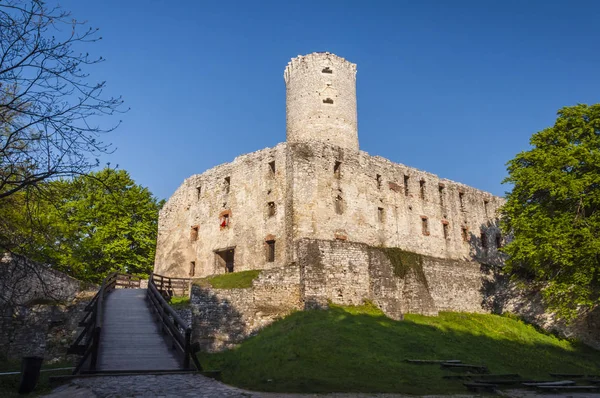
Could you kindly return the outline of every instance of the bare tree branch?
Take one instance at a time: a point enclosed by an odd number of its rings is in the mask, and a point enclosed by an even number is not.
[[[97,156],[112,150],[111,146],[99,140],[102,135],[115,129],[121,122],[103,128],[97,125],[99,116],[114,115],[125,111],[121,97],[104,97],[105,82],[92,83],[84,70],[86,66],[103,62],[103,58],[93,58],[87,53],[80,53],[75,49],[100,40],[98,29],[85,28],[85,23],[72,19],[69,13],[59,7],[48,8],[42,0],[0,0],[0,200],[47,179],[85,173],[98,164]]]

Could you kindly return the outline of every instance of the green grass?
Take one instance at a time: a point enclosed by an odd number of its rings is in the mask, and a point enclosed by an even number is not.
[[[314,310],[295,313],[270,325],[235,349],[218,354],[198,354],[205,369],[221,369],[224,382],[240,387],[259,391],[319,393],[324,392],[391,392],[411,394],[424,394],[466,392],[461,381],[442,379],[443,374],[454,374],[441,369],[439,365],[414,365],[404,362],[405,359],[459,359],[466,363],[487,365],[492,373],[517,373],[526,378],[548,379],[551,372],[599,374],[600,370],[600,352],[580,344],[537,332],[533,327],[515,319],[488,314],[442,313],[437,317],[407,315],[405,321],[394,321],[386,317],[373,304],[359,307],[345,307],[333,306],[327,311]]]
[[[253,280],[257,278],[261,270],[250,270],[246,271],[236,272],[218,275],[201,279],[195,282],[201,284],[206,283],[210,284],[213,288],[220,289],[247,288],[252,287]]]
[[[23,397],[24,396],[17,393],[20,382],[20,375],[10,375],[8,376],[0,376],[0,397],[9,398]],[[67,375],[71,374],[72,370],[62,370],[64,371],[46,372],[40,373],[40,377],[34,391],[28,396],[33,397],[46,394],[50,392],[52,388],[49,383],[49,377],[52,376]],[[21,361],[9,360],[0,358],[0,372],[21,371]],[[42,363],[42,369],[47,369],[69,367],[73,366],[72,362],[63,361],[58,363],[48,364]]]
[[[169,302],[170,306],[174,309],[181,309],[188,308],[190,305],[190,298],[187,296],[173,296],[175,297],[171,297],[171,299]]]

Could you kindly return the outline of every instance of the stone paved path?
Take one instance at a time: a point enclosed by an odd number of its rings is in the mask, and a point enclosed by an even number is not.
[[[324,397],[334,398],[414,398],[414,396],[395,394],[336,393],[332,394],[289,394],[254,392],[238,389],[198,374],[176,374],[172,375],[150,375],[94,377],[74,379],[69,383],[56,389],[45,398],[91,398],[142,397],[147,398],[204,397],[300,398]],[[529,398],[564,397],[565,395],[536,394],[535,392],[523,390],[509,390],[501,392],[502,396],[514,398]],[[466,395],[438,396],[425,396],[429,398],[464,398],[481,397],[481,395]],[[576,398],[600,398],[600,394],[587,394],[568,394]]]

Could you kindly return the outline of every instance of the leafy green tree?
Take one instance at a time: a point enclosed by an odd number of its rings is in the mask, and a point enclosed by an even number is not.
[[[509,256],[506,269],[514,275],[539,284],[549,307],[562,317],[571,318],[580,311],[592,309],[599,305],[600,291],[600,104],[590,105],[580,104],[576,106],[562,108],[554,125],[534,134],[530,141],[532,149],[520,153],[508,163],[509,176],[503,182],[515,184],[512,192],[508,193],[507,201],[502,210],[501,224],[505,232],[514,238],[503,249]]]
[[[0,239],[9,243],[13,251],[39,261],[47,263],[53,267],[81,280],[99,282],[108,274],[115,271],[146,275],[152,270],[156,245],[158,212],[162,204],[147,189],[135,183],[126,171],[107,168],[87,175],[45,183],[33,198],[27,198],[27,190],[15,194],[8,198],[15,205],[9,211],[6,207],[0,208]]]

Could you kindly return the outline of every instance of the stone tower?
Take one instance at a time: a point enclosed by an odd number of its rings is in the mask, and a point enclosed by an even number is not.
[[[348,149],[358,151],[357,113],[356,90],[356,65],[342,58],[327,52],[320,52],[294,58],[288,64],[284,73],[284,78],[286,85],[286,128],[287,142],[293,143],[311,141],[318,141]]]

